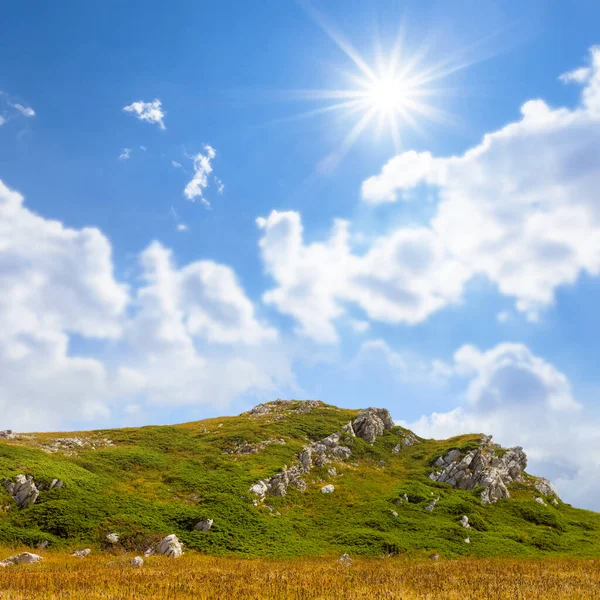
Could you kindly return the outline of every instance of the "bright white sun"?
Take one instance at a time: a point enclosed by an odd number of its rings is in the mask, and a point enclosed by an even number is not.
[[[389,112],[398,109],[403,106],[406,99],[406,91],[402,81],[399,79],[392,79],[385,78],[379,79],[372,83],[366,93],[366,99],[373,107],[382,112]]]

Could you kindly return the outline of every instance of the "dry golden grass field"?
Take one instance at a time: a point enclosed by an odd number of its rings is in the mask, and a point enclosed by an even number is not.
[[[600,560],[571,559],[516,560],[508,559],[471,559],[449,560],[357,559],[348,567],[343,567],[334,559],[307,559],[277,560],[218,558],[191,553],[176,559],[155,556],[147,559],[141,568],[132,568],[129,563],[131,556],[98,554],[82,559],[73,558],[67,554],[45,552],[43,564],[11,566],[0,570],[0,596],[1,600],[62,599],[138,600],[150,598],[164,600],[236,599],[344,599],[463,600],[478,599],[561,600],[600,599]]]

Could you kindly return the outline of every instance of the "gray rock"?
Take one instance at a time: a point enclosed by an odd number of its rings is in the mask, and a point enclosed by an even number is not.
[[[87,556],[91,553],[91,549],[87,548],[85,549],[76,551],[72,553],[73,558],[74,557],[83,558]]]
[[[393,517],[396,518],[398,517],[398,513],[394,510],[392,510],[390,511]]]
[[[214,520],[212,519],[207,519],[199,521],[196,525],[195,524],[194,530],[199,531],[210,531],[212,527]]]
[[[259,481],[250,488],[249,491],[254,494],[258,496],[263,497],[265,496],[269,488],[265,482],[261,480],[262,481]]]
[[[0,431],[0,439],[13,439],[17,436],[9,429],[5,430]]]
[[[333,485],[331,484],[327,484],[329,485],[326,485],[321,488],[321,492],[324,494],[329,494],[333,493],[335,489]]]
[[[429,477],[435,481],[448,483],[459,489],[469,490],[481,486],[485,488],[481,496],[483,505],[494,503],[501,499],[510,497],[507,485],[515,481],[521,481],[523,472],[527,463],[526,455],[520,447],[509,448],[502,456],[496,456],[495,452],[499,447],[491,443],[491,437],[484,436],[479,448],[473,450],[462,456],[459,450],[453,449],[435,462],[435,466],[442,467],[441,470],[432,472]]]
[[[111,544],[115,544],[119,542],[119,535],[115,533],[109,533],[106,537],[107,542]]]
[[[554,486],[549,480],[545,478],[540,477],[535,480],[534,486],[540,493],[546,496],[552,496],[556,498],[558,497],[558,492]]]
[[[351,421],[342,427],[342,431],[347,434],[353,437],[356,437],[352,424],[352,422]]]
[[[402,445],[408,447],[412,446],[418,443],[419,441],[415,435],[411,432],[410,432],[406,434],[402,440]]]
[[[468,537],[466,538],[465,538],[464,542],[468,544],[470,543],[470,538]]]
[[[402,449],[403,445],[399,443],[394,447],[392,451],[394,454],[398,454]]]
[[[394,423],[389,412],[385,409],[371,408],[360,410],[358,415],[352,423],[355,434],[369,443],[374,443],[378,436],[383,435],[384,431],[394,428]]]
[[[431,503],[426,507],[425,508],[426,511],[431,513],[434,509],[439,500],[439,497],[431,501]]]
[[[4,480],[3,485],[16,502],[19,508],[25,508],[35,503],[39,495],[39,491],[35,484],[32,476],[26,476],[22,474],[16,476],[14,483],[9,480]]]
[[[468,518],[465,514],[460,520],[460,522],[461,526],[467,529],[471,528],[470,527],[470,525],[468,521]]]
[[[537,502],[543,506],[547,506],[547,505],[543,498],[540,497],[536,497],[535,500]]]
[[[32,553],[24,552],[17,555],[9,557],[3,560],[0,564],[5,567],[11,564],[33,564],[41,561],[44,559],[40,556]]]
[[[177,558],[183,554],[183,549],[182,545],[175,534],[170,535],[165,537],[160,543],[158,547],[158,553],[172,558]]]
[[[142,557],[138,556],[137,556],[132,559],[131,559],[130,563],[132,567],[142,567],[144,562]]]
[[[339,562],[342,566],[346,567],[350,567],[352,563],[350,556],[346,553],[340,557]]]

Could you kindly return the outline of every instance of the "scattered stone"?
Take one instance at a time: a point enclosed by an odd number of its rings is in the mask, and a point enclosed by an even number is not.
[[[3,567],[9,566],[11,564],[33,564],[41,561],[44,559],[40,556],[32,553],[26,552],[6,558],[0,564]]]
[[[356,437],[352,424],[352,422],[351,421],[342,427],[342,431],[352,437]]]
[[[333,493],[335,488],[334,487],[332,484],[327,484],[329,485],[326,485],[321,488],[321,492],[324,494],[329,494]]]
[[[245,455],[257,453],[265,449],[269,444],[276,444],[285,445],[286,441],[282,438],[270,438],[270,439],[260,442],[254,444],[246,441],[239,443],[232,449],[226,449],[225,452],[229,454],[240,454]]]
[[[398,454],[402,449],[402,446],[401,442],[394,447],[392,451],[394,454]]]
[[[87,556],[91,553],[91,549],[87,548],[85,549],[76,551],[72,553],[72,557],[84,558]]]
[[[409,432],[403,437],[402,441],[402,445],[406,447],[409,447],[414,445],[418,443],[419,441],[415,434],[411,432]]]
[[[337,476],[337,469],[334,467],[329,467],[327,471],[328,475],[333,477]]]
[[[110,533],[106,536],[106,540],[111,544],[115,544],[119,542],[119,535],[115,533]]]
[[[37,545],[37,549],[45,549],[48,545],[49,544],[48,540],[45,540],[43,541]]]
[[[403,498],[408,504],[409,500],[409,499],[406,493],[404,495],[403,493]]]
[[[483,436],[480,446],[464,455],[458,449],[453,449],[443,457],[438,458],[434,464],[442,469],[431,473],[429,478],[435,481],[448,483],[453,487],[460,489],[469,490],[481,486],[485,488],[481,495],[482,504],[490,504],[510,496],[506,485],[516,481],[523,481],[523,472],[527,464],[527,458],[521,447],[510,448],[501,456],[496,456],[496,451],[501,448],[497,445],[491,443],[491,436]]]
[[[398,513],[394,510],[390,510],[391,513],[394,518],[397,518],[398,517]]]
[[[260,480],[255,484],[251,487],[249,491],[254,494],[261,497],[264,497],[269,489],[267,485],[264,481]]]
[[[551,502],[556,506],[558,506],[559,503],[558,502],[556,498],[553,498]]]
[[[66,456],[74,456],[81,450],[89,449],[93,450],[110,446],[114,446],[113,442],[109,439],[105,437],[95,437],[80,437],[58,438],[49,443],[39,444],[42,451],[49,453],[55,453],[59,451],[63,452]]]
[[[142,567],[144,562],[142,557],[138,556],[137,556],[132,559],[131,559],[130,563],[132,567]]]
[[[380,460],[378,464],[379,464],[380,467],[385,467],[386,465],[385,461],[381,460]]]
[[[153,547],[149,547],[144,553],[144,557],[148,557],[152,556],[156,554],[156,549]]]
[[[16,476],[14,483],[7,479],[3,483],[4,487],[16,502],[19,508],[25,508],[35,503],[39,495],[39,491],[31,475],[25,476],[23,473]]]
[[[465,543],[469,544],[470,543],[470,539],[468,537],[464,539]]]
[[[537,502],[543,506],[547,506],[547,505],[543,498],[540,497],[536,497],[535,500]]]
[[[430,560],[434,560],[435,561],[439,560],[439,554],[435,553],[434,553],[429,556]]]
[[[342,566],[346,567],[350,567],[352,563],[350,556],[346,553],[340,557],[339,562]]]
[[[160,543],[158,547],[158,553],[164,555],[168,556],[170,558],[177,558],[183,554],[183,549],[182,545],[175,534],[170,535],[165,537]]]
[[[467,529],[471,528],[470,527],[470,525],[468,521],[468,518],[465,514],[460,520],[460,522],[461,526]]]
[[[212,527],[214,520],[212,519],[207,519],[199,521],[195,526],[194,529],[197,531],[210,531]]]
[[[374,443],[379,436],[383,435],[384,431],[394,428],[394,423],[388,410],[375,408],[371,407],[360,411],[358,415],[351,424],[356,435],[369,443]]]
[[[435,498],[437,499],[432,500],[430,504],[426,507],[425,508],[426,511],[431,513],[434,509],[439,500],[439,497]]]

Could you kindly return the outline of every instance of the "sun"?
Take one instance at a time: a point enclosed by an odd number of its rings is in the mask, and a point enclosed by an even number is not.
[[[452,74],[473,64],[477,60],[465,60],[465,52],[469,48],[448,54],[444,59],[432,63],[427,60],[427,48],[421,48],[410,55],[404,46],[405,32],[403,26],[388,52],[383,53],[379,39],[375,39],[376,54],[372,64],[368,62],[339,31],[327,23],[323,17],[307,2],[300,2],[308,13],[351,62],[353,69],[341,69],[346,86],[335,89],[306,89],[286,92],[285,97],[294,100],[304,100],[323,103],[323,105],[285,120],[292,120],[334,113],[350,117],[351,125],[337,148],[321,161],[321,169],[333,170],[365,130],[371,128],[379,140],[383,136],[391,136],[396,153],[403,151],[402,136],[407,128],[423,132],[423,122],[432,121],[448,124],[452,121],[450,116],[440,105],[446,90],[439,87],[439,82]]]

